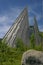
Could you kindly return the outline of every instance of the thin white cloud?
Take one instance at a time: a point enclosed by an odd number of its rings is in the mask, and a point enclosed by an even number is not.
[[[39,26],[40,31],[42,31],[43,33],[43,25]]]
[[[30,6],[28,9],[28,12],[30,12],[34,14],[34,15],[38,15]]]
[[[39,20],[41,19],[42,15],[41,15],[36,12],[30,7],[28,8],[28,12],[34,14],[32,15],[36,16],[36,19]]]
[[[8,17],[3,16],[1,17],[0,18],[0,22],[4,22],[7,18]]]
[[[19,9],[17,8],[11,8],[10,11],[11,12],[9,12],[5,15],[0,16],[0,37],[2,38],[6,33],[9,29],[11,25],[12,25],[14,21],[18,16],[21,11],[19,7]]]
[[[9,30],[10,26],[7,25],[5,26],[0,27],[0,36],[1,38],[5,35],[8,30]]]

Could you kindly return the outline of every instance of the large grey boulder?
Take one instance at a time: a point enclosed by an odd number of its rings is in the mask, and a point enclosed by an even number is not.
[[[34,50],[29,50],[25,52],[24,53],[22,57],[21,64],[22,65],[43,65],[43,52]]]

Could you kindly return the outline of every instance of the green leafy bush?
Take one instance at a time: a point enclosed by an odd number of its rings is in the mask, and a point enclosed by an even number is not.
[[[30,38],[30,49],[35,49],[36,50],[43,51],[43,47],[42,42],[37,46],[35,43],[35,40],[33,32]],[[41,39],[43,37],[41,33],[40,35]]]
[[[16,42],[16,48],[14,48],[7,46],[3,41],[3,44],[0,40],[0,65],[21,65],[21,59],[22,55],[25,51],[29,50],[29,47],[25,45],[24,44],[22,40],[21,39],[17,39]],[[37,46],[34,47],[34,44],[32,42],[30,49],[42,50],[42,49],[41,45]],[[34,36],[33,39],[32,38],[31,42],[35,40],[32,40],[34,39]]]
[[[35,41],[34,34],[32,34],[30,38],[30,48],[34,49],[35,47]]]
[[[16,44],[16,48],[14,48],[7,46],[3,41],[3,44],[0,40],[0,65],[20,65],[21,63],[21,59],[22,55],[28,48],[28,47],[24,45],[23,41],[20,39],[15,40],[17,41]]]

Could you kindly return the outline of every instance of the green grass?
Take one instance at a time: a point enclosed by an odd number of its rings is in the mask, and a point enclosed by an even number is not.
[[[7,46],[4,42],[2,43],[0,39],[0,65],[21,65],[21,62],[22,54],[29,49],[30,49],[42,50],[41,45],[37,46],[38,47],[34,46],[36,47],[33,46],[34,44],[31,45],[30,48],[28,48],[28,47],[24,45],[23,41],[19,39],[15,40],[17,41],[16,44],[16,48],[14,48]]]
[[[13,48],[8,46],[0,41],[0,65],[21,65],[21,62],[22,54],[29,48],[25,46],[22,41],[18,39],[16,43],[17,47],[16,45],[16,48]]]

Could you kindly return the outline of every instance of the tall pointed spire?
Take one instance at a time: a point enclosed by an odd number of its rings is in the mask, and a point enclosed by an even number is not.
[[[39,45],[39,31],[37,21],[35,16],[34,18],[34,31],[35,37],[36,45]]]
[[[5,39],[5,43],[6,43],[11,46],[13,47],[14,46],[16,41],[15,42],[16,38],[20,38],[24,41],[23,42],[27,44],[28,42],[29,44],[29,40],[28,33],[27,32],[29,27],[28,20],[28,12],[26,7],[17,18],[13,24],[10,28],[8,32],[6,34],[3,39],[3,42]]]

